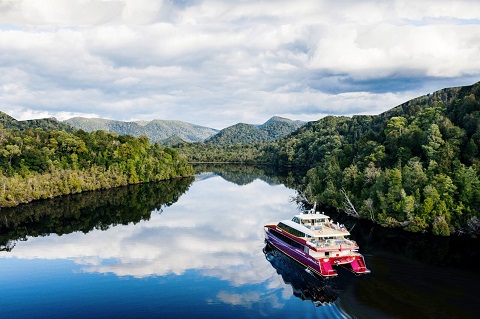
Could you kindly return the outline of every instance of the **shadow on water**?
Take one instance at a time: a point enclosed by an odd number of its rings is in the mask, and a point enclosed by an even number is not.
[[[295,296],[304,300],[310,300],[316,305],[334,305],[338,309],[331,310],[327,318],[335,318],[342,315],[352,318],[477,318],[480,313],[480,306],[478,302],[478,286],[480,282],[478,267],[480,263],[477,239],[453,237],[440,237],[431,235],[407,233],[399,230],[383,228],[364,221],[340,219],[353,228],[350,236],[359,243],[360,251],[365,257],[366,262],[372,273],[368,275],[356,277],[347,272],[341,273],[336,278],[324,279],[306,272],[304,267],[270,246],[265,247],[264,252],[267,259],[286,283],[292,286]]]
[[[455,236],[445,237],[408,232],[398,229],[383,228],[368,221],[350,219],[341,214],[332,213],[331,216],[351,229],[351,238],[356,240],[372,273],[368,276],[359,278],[342,294],[342,300],[346,301],[344,309],[351,314],[361,318],[477,318],[480,313],[480,306],[477,300],[480,277],[477,269],[480,262],[479,239]]]
[[[25,241],[29,237],[45,236],[54,233],[61,235],[79,231],[86,233],[94,229],[105,230],[112,226],[131,223],[136,223],[150,218],[152,211],[162,212],[162,207],[169,206],[176,202],[182,194],[186,192],[194,179],[192,177],[159,182],[134,185],[99,191],[95,191],[61,197],[53,199],[39,201],[12,208],[3,208],[0,212],[0,251],[10,251],[15,247],[16,241]]]
[[[385,228],[374,224],[366,220],[359,220],[350,218],[341,213],[328,213],[332,218],[344,224],[351,233],[351,237],[355,239],[361,248],[362,253],[368,255],[376,255],[393,254],[398,257],[417,261],[432,266],[454,266],[466,270],[477,271],[480,263],[480,239],[454,235],[447,237],[437,236],[430,234],[414,233],[405,231],[401,229],[389,228]]]
[[[270,244],[267,243],[263,249],[266,258],[281,277],[284,282],[292,287],[294,296],[302,300],[311,301],[316,307],[322,307],[322,313],[330,318],[353,318],[341,308],[338,300],[345,288],[345,282],[340,278],[336,278],[324,279],[313,273],[308,271],[301,265],[287,256]]]

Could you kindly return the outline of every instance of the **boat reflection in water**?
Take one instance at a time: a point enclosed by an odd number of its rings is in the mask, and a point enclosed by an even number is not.
[[[292,287],[294,296],[304,300],[311,301],[316,307],[322,307],[323,312],[329,318],[353,318],[342,310],[337,300],[342,292],[342,290],[338,285],[338,278],[325,279],[307,269],[297,262],[290,258],[272,245],[267,242],[263,250],[266,258],[282,278],[284,282]]]

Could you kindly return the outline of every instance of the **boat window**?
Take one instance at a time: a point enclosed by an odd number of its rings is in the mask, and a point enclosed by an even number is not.
[[[271,231],[270,233],[276,237],[280,239],[288,244],[297,248],[303,249],[304,247],[304,246],[290,238],[289,238],[286,236],[277,232],[278,231]]]
[[[278,226],[280,228],[295,236],[300,237],[305,237],[305,234],[302,232],[294,228],[289,226],[282,223],[279,223]]]
[[[294,222],[300,224],[300,220],[296,217],[295,217],[291,220]]]

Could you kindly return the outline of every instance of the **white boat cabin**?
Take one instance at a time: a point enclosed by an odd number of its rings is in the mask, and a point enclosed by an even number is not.
[[[293,222],[306,228],[310,230],[314,233],[314,237],[342,237],[350,235],[343,224],[335,223],[331,221],[329,216],[325,215],[322,213],[309,213],[296,215],[292,218]]]
[[[314,247],[319,250],[343,249],[348,250],[357,248],[356,242],[345,237],[351,234],[348,232],[343,224],[335,223],[331,221],[329,216],[319,213],[309,213],[296,215],[290,220],[284,220],[277,224],[278,227],[297,237],[304,238],[310,246]]]

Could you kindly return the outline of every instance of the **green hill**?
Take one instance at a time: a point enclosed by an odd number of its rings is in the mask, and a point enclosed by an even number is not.
[[[193,168],[175,150],[151,143],[144,136],[138,138],[127,135],[120,135],[100,130],[90,133],[80,130],[71,133],[59,130],[51,130],[33,129],[22,130],[0,127],[0,184],[2,188],[0,195],[0,207],[14,206],[36,200],[100,189],[104,189],[132,184],[164,180],[193,175]]]
[[[159,144],[166,146],[174,146],[180,144],[185,143],[185,141],[179,137],[175,135],[174,135],[160,141]]]
[[[0,111],[0,124],[5,128],[9,128],[18,129],[22,131],[30,128],[34,129],[36,128],[40,128],[44,130],[59,130],[69,132],[73,132],[74,128],[67,124],[61,122],[54,118],[35,119],[31,120],[19,121],[8,115]]]
[[[64,121],[74,127],[88,132],[92,132],[98,130],[103,130],[109,132],[114,132],[121,135],[131,135],[137,137],[145,134],[152,143],[156,142],[162,144],[165,139],[175,136],[184,141],[189,142],[200,142],[217,133],[219,131],[214,129],[184,122],[180,121],[157,120],[149,121],[144,121],[128,122],[94,118],[88,118],[76,117]]]
[[[0,112],[0,124],[5,128],[18,128],[18,124],[19,125],[17,120],[7,114],[3,112]]]
[[[254,143],[272,141],[278,138],[288,135],[303,125],[305,122],[297,121],[293,121],[289,119],[278,117],[273,117],[263,124],[259,125],[240,123],[234,125],[226,128],[210,138],[205,142],[220,146],[224,146],[239,143]]]
[[[266,132],[251,124],[239,123],[222,130],[218,133],[205,142],[208,143],[223,146],[221,145],[226,145],[238,143],[253,143],[263,141],[272,140]]]
[[[302,126],[306,124],[305,122],[301,121],[295,121],[285,118],[276,116],[273,117],[263,124],[258,126],[258,128],[267,133],[270,138],[275,139],[285,136],[291,133]]]
[[[444,235],[466,232],[480,235],[480,164],[479,160],[480,140],[480,82],[471,86],[448,88],[414,99],[376,116],[326,117],[318,121],[309,123],[290,135],[271,144],[266,148],[264,158],[281,166],[306,166],[311,168],[306,177],[303,192],[311,201],[361,217],[370,219],[385,226],[400,227],[412,231],[431,231],[435,234]]]

